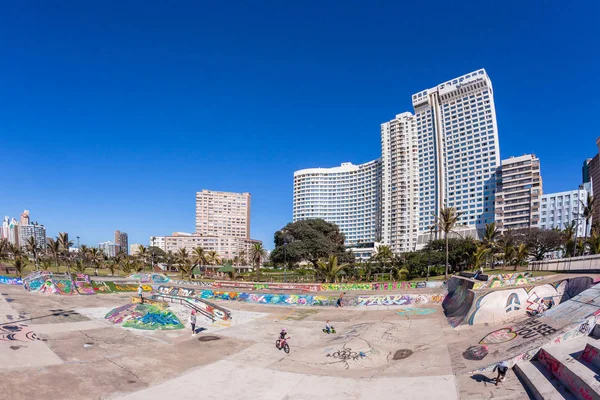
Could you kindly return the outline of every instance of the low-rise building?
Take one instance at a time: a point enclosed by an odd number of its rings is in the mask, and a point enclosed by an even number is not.
[[[577,226],[576,237],[586,237],[585,225],[585,221],[582,217],[583,213],[583,209],[587,206],[587,196],[591,191],[591,183],[586,183],[581,185],[575,190],[545,194],[541,198],[541,207],[540,228],[545,229],[552,229],[557,228],[562,230],[567,225],[572,223],[572,221],[577,221]],[[588,227],[588,235],[591,227]]]
[[[255,243],[263,243],[258,240],[248,239],[237,237],[207,236],[202,236],[181,232],[176,232],[171,236],[164,236],[165,245],[164,249],[166,252],[170,251],[175,253],[181,248],[186,248],[190,256],[196,247],[200,247],[206,252],[215,251],[221,259],[232,259],[244,256],[247,260],[252,247]]]

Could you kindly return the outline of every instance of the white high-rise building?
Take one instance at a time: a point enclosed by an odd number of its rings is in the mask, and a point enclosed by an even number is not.
[[[469,232],[463,232],[474,236],[487,224],[494,221],[494,213],[495,171],[500,161],[498,135],[492,85],[484,68],[441,84],[413,95],[412,101],[415,112],[416,126],[418,138],[419,188],[419,221],[418,226],[421,244],[425,243],[440,211],[445,206],[454,207],[462,214],[458,222]]]
[[[579,186],[577,190],[566,191],[562,192],[545,194],[541,196],[541,214],[539,226],[543,229],[552,229],[557,228],[563,230],[565,226],[573,221],[577,221],[576,237],[586,237],[585,224],[585,220],[582,218],[583,210],[587,205],[587,195],[592,192],[590,183],[586,183]],[[587,233],[589,236],[590,226]]]
[[[542,178],[540,172],[540,160],[532,153],[517,157],[511,157],[502,161],[498,169],[496,178],[497,188],[495,196],[495,220],[497,228],[502,232],[508,229],[517,229],[538,227],[540,220],[540,203],[542,195]]]
[[[98,244],[98,249],[103,251],[104,254],[108,257],[115,257],[117,253],[118,253],[120,249],[120,245],[110,241],[106,241]]]
[[[380,198],[381,163],[379,159],[362,164],[342,163],[340,167],[326,168],[314,168],[301,170],[294,172],[293,221],[319,218],[337,225],[345,237],[345,245],[350,247],[358,244],[373,243],[379,240]]]
[[[419,216],[419,182],[417,133],[415,119],[409,111],[396,116],[396,118],[381,125],[382,166],[381,203],[381,236],[382,242],[391,247],[393,252],[404,252],[416,250]]]

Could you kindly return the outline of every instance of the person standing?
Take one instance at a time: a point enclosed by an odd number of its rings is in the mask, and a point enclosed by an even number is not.
[[[505,380],[507,372],[509,368],[509,366],[507,362],[506,361],[502,361],[495,366],[494,371],[498,370],[498,376],[497,374],[495,385],[497,386]]]
[[[143,288],[141,284],[140,284],[137,291],[138,297],[139,297],[142,304],[144,303],[143,296]]]
[[[343,307],[343,297],[345,294],[345,292],[343,292],[338,299],[336,305],[336,307]]]
[[[192,332],[192,336],[195,336],[196,334],[195,328],[196,322],[196,311],[194,310],[192,310],[190,315],[189,320],[191,326]]]

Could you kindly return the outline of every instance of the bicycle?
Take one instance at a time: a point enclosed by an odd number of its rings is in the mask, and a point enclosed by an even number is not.
[[[288,344],[287,341],[288,340],[291,338],[289,337],[285,339],[277,339],[276,344],[275,344],[277,349],[280,350],[282,350],[283,349],[286,354],[289,354],[290,349]]]
[[[331,326],[329,331],[325,328],[322,329],[323,332],[329,334],[335,334],[336,332],[335,328],[332,326]]]

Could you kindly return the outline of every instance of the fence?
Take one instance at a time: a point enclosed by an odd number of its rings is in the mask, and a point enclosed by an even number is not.
[[[593,271],[600,272],[600,255],[589,255],[585,256],[568,258],[554,259],[530,262],[529,265],[528,270],[533,271],[555,271],[584,272],[591,272]]]

